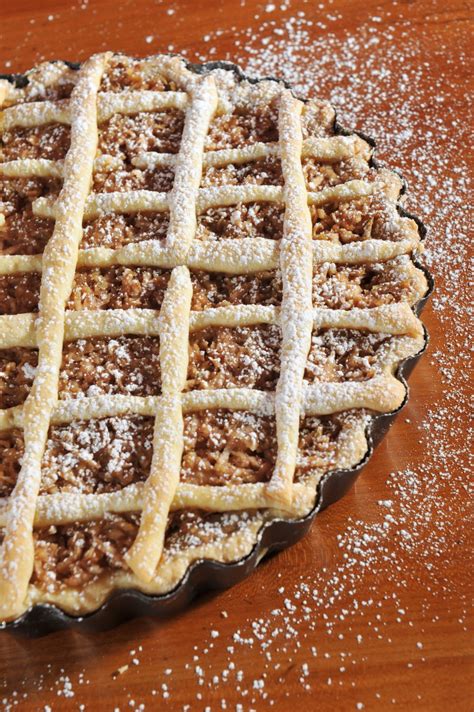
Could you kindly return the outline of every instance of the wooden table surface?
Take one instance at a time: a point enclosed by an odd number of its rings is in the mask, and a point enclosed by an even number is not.
[[[103,48],[143,55],[159,51],[184,52],[189,59],[234,59],[255,74],[276,74],[292,81],[300,95],[319,94],[337,104],[342,122],[376,137],[380,156],[390,166],[402,170],[409,183],[408,208],[425,220],[429,229],[425,259],[437,279],[437,289],[423,316],[432,338],[429,349],[410,379],[411,400],[346,498],[320,515],[304,541],[261,565],[255,574],[234,589],[203,598],[170,621],[138,619],[97,635],[68,631],[33,640],[22,640],[0,631],[0,700],[6,709],[33,710],[290,710],[292,705],[311,710],[414,710],[463,712],[473,708],[472,645],[468,630],[472,592],[472,549],[468,521],[468,326],[465,309],[471,300],[467,287],[468,219],[469,114],[466,102],[472,65],[468,2],[435,0],[391,2],[370,0],[277,0],[261,3],[254,0],[190,0],[170,2],[143,0],[2,0],[0,29],[0,71],[22,71],[45,58],[80,60]]]

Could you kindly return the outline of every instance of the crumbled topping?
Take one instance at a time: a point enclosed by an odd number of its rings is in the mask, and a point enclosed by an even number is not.
[[[271,325],[256,325],[252,327],[209,327],[190,334],[190,341],[188,375],[186,390],[243,387],[264,390],[274,390],[279,376],[281,334],[278,327]]]
[[[30,272],[28,273],[17,273],[0,275],[0,315],[11,315],[38,311],[39,294],[40,288],[41,274],[37,272]]]
[[[405,236],[394,221],[393,216],[393,205],[381,196],[362,198],[345,202],[329,204],[322,207],[311,205],[310,210],[313,223],[313,240],[327,240],[332,242],[346,244],[366,239],[399,240]]]
[[[145,480],[149,473],[152,451],[153,418],[141,416],[115,417],[86,421],[75,421],[67,425],[55,425],[50,428],[42,465],[42,477],[41,492],[46,493],[78,491],[85,493],[94,493],[111,492],[136,482]]]
[[[234,148],[246,146],[258,142],[278,142],[278,131],[277,120],[278,114],[276,104],[260,107],[255,113],[249,111],[249,106],[240,111],[236,110],[232,113],[216,116],[211,123],[206,141],[206,150],[218,150],[228,148]]]
[[[411,305],[420,297],[413,276],[409,271],[409,267],[412,263],[407,255],[382,263],[376,263],[357,265],[337,265],[333,263],[322,263],[314,266],[313,285],[313,306],[318,307],[326,307],[336,309],[371,308],[407,300]]]
[[[159,309],[162,303],[170,272],[156,268],[138,267],[113,266],[104,268],[85,268],[77,270],[74,281],[72,291],[66,307],[71,310],[118,309],[144,308]]]
[[[23,432],[19,428],[0,432],[0,499],[10,495],[16,483],[21,464],[24,447]]]
[[[204,169],[201,184],[202,188],[223,185],[243,185],[247,184],[268,185],[283,185],[283,179],[280,161],[276,158],[269,157],[264,159],[255,160],[251,162],[235,164],[231,163],[224,166],[210,166]]]
[[[262,416],[243,411],[209,410],[184,415],[184,449],[181,470],[181,481],[197,484],[221,485],[265,481],[269,479],[273,469],[276,451],[276,436],[274,420],[267,416]]]
[[[55,179],[33,178],[21,178],[11,179],[0,177],[0,199],[1,211],[5,218],[5,223],[0,229],[0,254],[8,254],[31,255],[42,253],[47,242],[53,233],[54,221],[48,218],[39,217],[33,214],[32,207],[33,201],[40,197],[50,196],[56,198],[61,187],[61,182]]]
[[[97,337],[65,342],[63,348],[63,356],[59,384],[59,395],[60,399],[75,398],[83,396],[92,397],[105,394],[114,395],[118,394],[140,396],[159,395],[161,386],[161,372],[159,358],[159,337],[127,336],[112,337]]]
[[[222,273],[206,272],[197,270],[190,273],[193,286],[193,293],[191,309],[198,311],[210,308],[242,304],[245,305],[256,304],[268,306],[275,306],[280,304],[282,287],[281,282],[281,275],[279,271],[260,272],[244,275],[230,275]]]
[[[315,192],[324,188],[337,185],[355,179],[362,180],[366,179],[369,168],[366,160],[359,157],[350,158],[333,165],[319,162],[310,157],[303,157],[302,162],[306,185],[308,191]]]
[[[390,337],[385,334],[343,329],[328,329],[313,333],[304,378],[310,382],[330,382],[361,381],[373,378],[376,372],[378,355],[381,348],[390,341]]]
[[[106,171],[96,172],[93,177],[93,191],[97,193],[118,192],[126,192],[134,190],[149,190],[159,192],[167,192],[172,189],[174,178],[174,170],[170,167],[160,167],[152,169],[142,170],[132,167],[127,170],[125,164],[123,169],[111,171]]]
[[[284,208],[278,204],[267,202],[239,204],[228,207],[209,208],[198,217],[198,225],[195,239],[204,240],[216,240],[250,238],[258,237],[276,240],[281,239],[283,232],[283,218]]]
[[[139,517],[136,513],[124,515],[111,515],[99,521],[80,524],[53,526],[35,531],[35,559],[32,584],[52,593],[64,587],[80,590],[97,581],[105,571],[112,572],[127,568],[123,557],[133,542],[137,533]]]
[[[113,249],[117,249],[129,243],[135,243],[147,240],[164,240],[168,228],[169,220],[169,213],[140,213],[133,214],[105,214],[85,223],[80,249],[86,249],[98,247],[105,247]]]
[[[295,481],[304,481],[308,476],[320,475],[335,468],[342,436],[367,418],[364,411],[347,411],[342,413],[321,417],[308,416],[302,419],[299,436],[299,451],[295,475]]]
[[[1,162],[22,159],[38,159],[63,160],[70,146],[70,127],[62,124],[48,124],[27,129],[21,127],[2,132],[0,139],[0,158]]]
[[[161,91],[176,91],[178,88],[174,82],[161,75],[154,67],[151,72],[147,62],[143,60],[130,58],[124,59],[115,55],[110,60],[102,77],[99,92],[115,92],[144,90]]]
[[[20,405],[25,401],[31,387],[36,371],[38,356],[37,350],[18,347],[10,349],[0,349],[0,409],[8,408]]]
[[[177,153],[179,149],[184,121],[184,113],[174,108],[159,112],[142,112],[132,116],[117,114],[99,127],[99,154],[105,154],[119,158],[129,164],[134,157],[143,152],[150,151],[161,153]]]

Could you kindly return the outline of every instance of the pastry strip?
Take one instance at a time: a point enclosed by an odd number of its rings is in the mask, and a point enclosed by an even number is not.
[[[283,196],[285,203],[284,232],[280,252],[280,262],[283,286],[283,297],[281,309],[282,340],[280,374],[276,389],[275,403],[278,450],[274,471],[268,486],[268,494],[272,501],[283,506],[292,503],[292,484],[296,462],[303,379],[306,360],[310,345],[312,326],[312,227],[308,204],[308,198],[301,163],[301,153],[303,140],[300,118],[303,105],[288,90],[282,93],[279,114],[279,129],[282,170],[284,178]]]
[[[21,469],[10,503],[5,531],[5,540],[0,551],[0,616],[10,616],[21,610],[33,567],[34,554],[32,532],[36,502],[41,476],[41,461],[49,426],[50,416],[57,400],[58,378],[62,352],[65,303],[72,286],[79,242],[82,236],[83,211],[90,185],[97,142],[96,95],[108,55],[96,55],[86,62],[71,99],[72,118],[71,145],[65,160],[65,180],[56,205],[56,220],[53,234],[44,253],[39,309],[40,317],[35,333],[39,350],[38,366],[32,389],[24,407],[24,426],[25,450]]]

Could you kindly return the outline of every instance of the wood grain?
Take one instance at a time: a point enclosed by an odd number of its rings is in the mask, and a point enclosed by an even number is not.
[[[20,640],[0,631],[0,699],[5,709],[34,710],[120,709],[213,710],[289,710],[293,704],[312,710],[392,709],[436,712],[472,710],[472,645],[468,629],[472,595],[472,540],[469,533],[469,505],[466,492],[468,419],[463,414],[469,377],[465,307],[471,301],[465,285],[464,180],[470,121],[465,101],[472,75],[468,2],[432,0],[394,2],[349,0],[267,2],[186,0],[181,2],[121,1],[4,0],[1,11],[0,71],[22,71],[45,58],[81,59],[104,48],[142,55],[158,51],[185,51],[190,59],[232,59],[258,67],[255,52],[262,48],[263,65],[286,75],[293,69],[296,84],[340,102],[343,116],[354,119],[358,129],[375,129],[381,144],[381,157],[410,177],[409,208],[430,222],[429,258],[437,279],[437,292],[423,317],[431,336],[431,347],[410,378],[410,401],[347,497],[320,515],[304,541],[263,563],[254,575],[230,591],[202,598],[170,621],[136,620],[97,635],[66,631],[35,640]],[[284,37],[301,61],[297,66]]]

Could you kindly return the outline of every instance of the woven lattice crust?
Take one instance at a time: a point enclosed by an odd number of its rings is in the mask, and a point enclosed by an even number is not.
[[[35,603],[50,602],[73,614],[95,610],[112,590],[129,588],[160,595],[172,590],[195,560],[237,561],[251,551],[265,522],[303,517],[314,507],[318,482],[330,471],[354,467],[367,453],[366,429],[374,415],[393,412],[403,403],[407,391],[396,375],[400,363],[423,349],[425,332],[413,309],[427,291],[427,279],[411,258],[421,248],[417,224],[396,208],[402,184],[398,177],[371,164],[371,148],[362,138],[335,134],[333,109],[322,101],[301,102],[275,80],[248,81],[227,67],[189,68],[180,58],[163,56],[138,61],[107,54],[94,56],[77,71],[61,63],[40,65],[19,88],[0,80],[1,179],[4,190],[0,212],[0,350],[7,364],[5,407],[0,413],[0,445],[4,442],[4,467],[0,481],[8,495],[0,501],[0,615],[11,620]],[[142,455],[130,456],[131,435],[147,422]],[[37,248],[16,247],[21,224]],[[94,374],[82,366],[83,354],[94,354]],[[101,489],[95,491],[93,469],[101,466]],[[77,465],[77,441],[88,465]],[[120,460],[118,445],[128,453]]]

